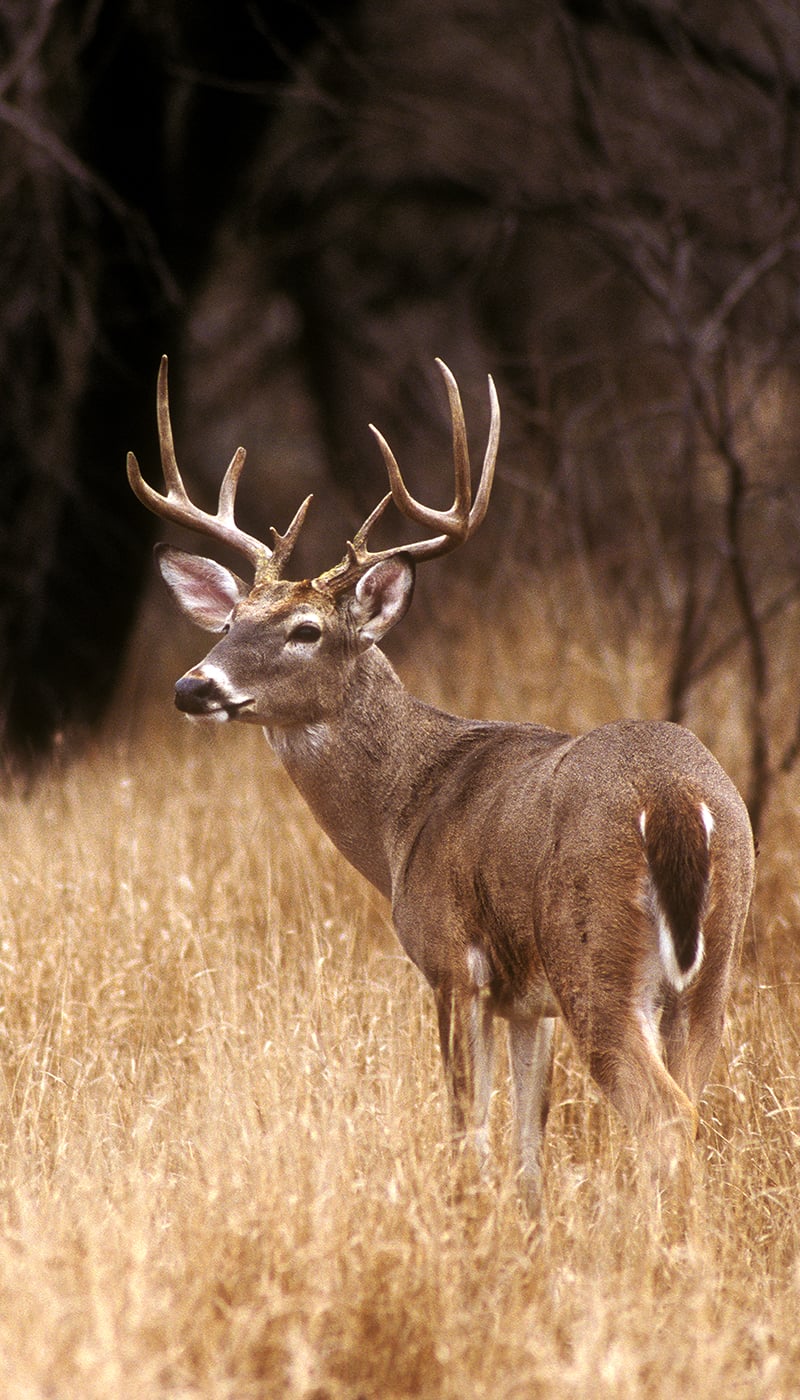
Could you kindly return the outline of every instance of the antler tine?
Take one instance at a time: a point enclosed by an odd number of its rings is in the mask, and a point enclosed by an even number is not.
[[[368,536],[373,526],[381,518],[393,497],[391,491],[385,495],[358,529],[350,546],[357,556],[365,550]]]
[[[221,484],[216,513],[212,515],[193,504],[188,495],[177,464],[169,409],[167,357],[163,355],[159,369],[157,391],[157,418],[162,469],[167,490],[164,496],[145,483],[133,452],[129,453],[127,466],[129,482],[138,499],[157,516],[220,541],[244,556],[254,567],[258,579],[278,578],[290,555],[303,522],[310,498],[300,508],[285,535],[273,533],[276,543],[275,551],[237,526],[234,519],[235,497],[246,458],[245,448],[239,447],[234,454]]]
[[[451,416],[455,483],[454,504],[449,513],[457,527],[466,528],[471,504],[471,470],[465,420],[461,398],[456,380],[446,364],[438,358],[436,363],[443,377],[448,397]]]
[[[382,515],[393,498],[391,492],[386,494],[355,533],[353,540],[347,542],[346,552],[342,560],[335,566],[317,578],[316,584],[335,593],[342,591],[359,578],[362,573],[375,562],[401,552],[402,546],[373,553],[368,550],[367,541],[370,530]]]
[[[493,378],[489,374],[488,381],[490,404],[490,423],[489,436],[477,492],[470,511],[470,534],[481,524],[486,515],[494,479],[500,436],[500,410],[499,401]]]
[[[313,497],[310,493],[300,506],[286,532],[281,535],[273,526],[271,529],[274,545],[267,567],[268,574],[273,578],[280,577],[283,568],[288,561],[300,532]]]
[[[218,515],[227,522],[234,525],[234,515],[235,499],[239,481],[246,459],[246,449],[240,446],[236,450],[226,471],[220,489],[218,503]]]
[[[160,455],[163,475],[168,491],[168,495],[172,494],[188,503],[188,497],[178,468],[173,436],[169,404],[168,387],[168,357],[163,354],[159,366],[157,382],[157,420]]]

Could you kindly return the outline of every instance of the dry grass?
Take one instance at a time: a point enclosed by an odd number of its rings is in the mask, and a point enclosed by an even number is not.
[[[499,1073],[493,1120],[498,1167],[491,1183],[454,1201],[432,1010],[426,989],[393,940],[385,908],[330,850],[255,732],[192,730],[170,712],[166,683],[156,710],[142,700],[142,654],[129,688],[141,712],[135,723],[29,797],[3,800],[0,911],[4,1128],[0,1140],[0,1395],[17,1398],[226,1397],[492,1397],[787,1397],[800,1391],[799,1016],[797,783],[777,792],[764,845],[753,928],[758,952],[742,970],[716,1075],[704,1098],[697,1216],[677,1246],[653,1231],[628,1184],[630,1144],[561,1037],[546,1164],[548,1220],[532,1229],[519,1212],[510,1175],[506,1078]],[[658,666],[640,636],[611,640],[601,617],[560,616],[556,606],[516,595],[501,633],[451,628],[448,666],[420,644],[415,685],[420,692],[487,713],[530,713],[553,723],[584,725],[622,712],[658,713]],[[732,763],[740,723],[733,680],[699,726]]]

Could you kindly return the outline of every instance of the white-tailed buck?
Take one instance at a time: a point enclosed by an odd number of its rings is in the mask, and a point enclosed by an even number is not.
[[[495,1015],[507,1020],[522,1185],[531,1205],[539,1198],[541,1142],[548,1109],[554,1018],[562,1016],[592,1077],[653,1155],[659,1175],[687,1169],[697,1125],[696,1103],[721,1042],[724,1012],[754,883],[754,845],[746,808],[732,783],[698,738],[670,723],[622,721],[576,737],[533,724],[474,721],[444,713],[409,694],[377,645],[410,605],[416,563],[446,553],[467,540],[486,515],[498,444],[500,408],[490,379],[491,426],[480,484],[473,504],[464,418],[456,382],[442,363],[453,425],[456,499],[448,511],[431,510],[410,497],[389,446],[376,431],[392,489],[358,531],[339,564],[312,580],[290,582],[283,576],[311,499],[304,502],[284,535],[273,530],[270,548],[234,524],[234,497],[246,453],[237,449],[224,478],[214,516],[191,503],[176,465],[163,360],[158,383],[158,426],[166,496],[144,483],[133,454],[127,459],[130,484],[142,503],[161,517],[203,533],[241,553],[255,572],[252,586],[212,560],[159,545],[161,573],[187,614],[222,639],[176,684],[176,704],[190,716],[258,723],[323,828],[350,862],[390,900],[399,941],[433,988],[455,1132],[486,1153]],[[368,534],[389,502],[434,537],[372,553],[367,549]]]

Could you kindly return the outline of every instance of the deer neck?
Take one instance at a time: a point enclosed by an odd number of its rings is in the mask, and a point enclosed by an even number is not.
[[[266,737],[322,827],[348,860],[386,896],[391,897],[392,885],[418,821],[418,809],[442,760],[442,752],[470,722],[450,715],[420,701],[406,690],[384,654],[372,647],[358,659],[344,694],[341,709],[317,723],[265,730]]]

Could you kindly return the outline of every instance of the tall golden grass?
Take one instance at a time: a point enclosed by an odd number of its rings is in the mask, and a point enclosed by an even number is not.
[[[798,780],[776,789],[762,846],[757,897],[721,1056],[703,1101],[696,1212],[681,1240],[657,1232],[630,1182],[631,1143],[561,1035],[545,1164],[547,1217],[531,1226],[519,1209],[513,1179],[505,1067],[499,1063],[493,1120],[496,1167],[488,1183],[453,1193],[444,1096],[429,993],[393,938],[387,909],[329,847],[255,730],[190,728],[174,714],[161,651],[172,651],[171,675],[181,673],[185,639],[159,640],[157,627],[141,637],[115,721],[90,753],[28,794],[3,798],[0,867],[0,943],[3,1128],[0,1138],[0,1396],[86,1400],[427,1397],[789,1397],[800,1392],[800,1237]],[[622,713],[658,714],[663,692],[658,649],[647,632],[618,629],[598,604],[520,591],[453,609],[447,627],[421,635],[404,671],[418,692],[474,713],[526,716],[578,729]],[[743,726],[736,673],[710,683],[693,723],[735,773]]]

